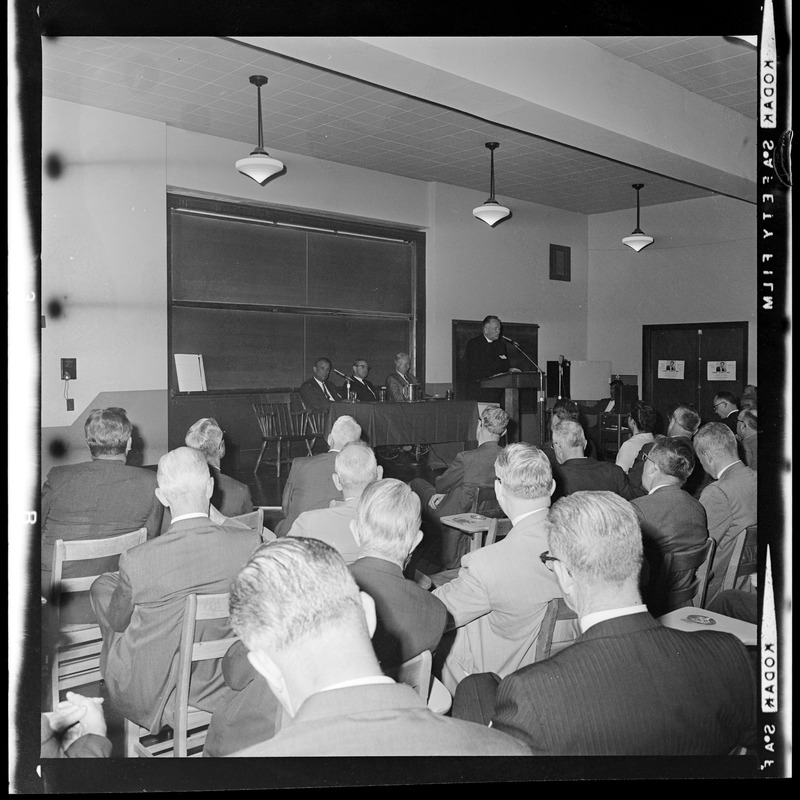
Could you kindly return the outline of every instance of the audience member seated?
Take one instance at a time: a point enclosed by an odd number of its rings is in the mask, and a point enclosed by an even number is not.
[[[432,712],[416,691],[383,675],[370,640],[377,621],[373,598],[361,591],[338,552],[320,540],[288,537],[262,545],[238,575],[231,588],[231,622],[249,651],[249,658],[268,683],[284,710],[283,726],[272,738],[233,754],[242,757],[269,756],[361,756],[528,755],[528,748],[505,734]]]
[[[104,638],[99,667],[111,700],[120,714],[155,733],[165,724],[172,725],[175,702],[176,672],[182,616],[186,597],[191,593],[206,594],[228,592],[230,582],[261,541],[257,532],[210,522],[208,515],[214,483],[202,452],[183,446],[164,455],[158,465],[156,497],[171,510],[172,524],[166,533],[126,552],[119,560],[119,574],[103,574],[91,585],[91,600]],[[224,686],[218,661],[199,662],[193,672],[189,703],[206,711],[212,711]],[[218,621],[200,622],[206,629],[206,638],[223,638],[230,629]]]
[[[444,631],[448,611],[442,602],[415,582],[404,577],[403,571],[412,552],[421,540],[419,500],[407,485],[395,478],[373,482],[361,495],[353,527],[353,534],[359,546],[358,558],[351,566],[351,571],[360,589],[370,595],[375,602],[377,621],[372,643],[382,669],[396,666],[427,650],[435,652]]]
[[[66,700],[59,702],[55,711],[41,713],[41,758],[107,758],[111,756],[112,744],[106,736],[107,728],[102,707],[103,697],[87,697],[68,691],[66,695]]]
[[[695,574],[694,570],[663,577],[662,563],[665,553],[700,549],[708,538],[705,509],[699,502],[681,488],[694,468],[695,456],[690,445],[682,439],[659,437],[647,455],[643,475],[643,482],[648,494],[632,501],[641,528],[647,569],[649,576],[647,583],[643,583],[643,594],[648,608],[655,617],[667,611],[665,592],[685,588],[691,585]]]
[[[203,418],[194,423],[186,434],[185,441],[186,446],[198,449],[204,454],[214,481],[214,490],[210,502],[224,516],[231,517],[252,512],[254,507],[249,487],[221,472],[220,464],[226,453],[224,433],[214,418]]]
[[[713,601],[706,606],[709,611],[745,621],[754,624],[758,624],[758,596],[756,592],[739,589],[720,591]]]
[[[571,420],[577,422],[582,425],[580,410],[578,404],[572,400],[563,398],[556,401],[551,412],[550,425],[550,439],[545,443],[541,449],[547,456],[553,470],[558,466],[558,462],[556,458],[552,440],[552,431],[559,422],[566,420]],[[595,458],[597,457],[597,450],[593,442],[588,437],[584,455]]]
[[[330,359],[322,357],[317,359],[312,370],[313,376],[305,381],[300,388],[300,396],[306,408],[314,410],[327,410],[330,403],[343,399],[338,389],[329,378],[332,367]]]
[[[741,452],[744,456],[743,460],[752,470],[757,471],[758,439],[758,411],[754,408],[749,408],[739,412],[738,419],[738,430],[737,437],[741,444]]]
[[[630,500],[635,497],[625,472],[615,464],[598,460],[585,456],[586,440],[583,429],[577,421],[565,420],[557,424],[553,429],[552,438],[554,450],[558,464],[554,470],[556,485],[556,497],[565,496],[577,491],[588,490],[606,490],[615,492],[625,499]]]
[[[653,407],[640,401],[632,404],[628,418],[628,425],[633,435],[621,444],[615,463],[626,473],[631,469],[638,453],[644,444],[655,441],[653,433],[657,419],[657,415]]]
[[[518,442],[505,448],[495,462],[495,491],[501,507],[514,526],[499,542],[463,556],[457,577],[434,590],[450,612],[457,630],[454,636],[449,652],[441,645],[439,651],[447,653],[441,668],[441,680],[451,693],[465,676],[477,672],[492,671],[504,676],[534,660],[536,642],[548,601],[560,595],[554,576],[540,561],[539,556],[546,548],[545,523],[555,486],[549,461],[537,447]]]
[[[343,501],[333,500],[328,508],[306,511],[298,516],[287,535],[320,539],[338,550],[347,564],[351,564],[357,559],[358,547],[353,534],[352,525],[360,497],[367,486],[382,477],[383,471],[378,465],[373,450],[364,442],[357,441],[346,444],[336,456],[334,465],[333,482],[342,495]]]
[[[425,559],[443,569],[457,568],[463,554],[469,550],[469,537],[455,529],[444,526],[439,522],[441,517],[470,511],[478,487],[492,486],[494,482],[494,462],[502,450],[498,443],[508,427],[509,415],[503,410],[494,406],[485,407],[479,420],[476,433],[478,448],[460,452],[442,475],[436,478],[435,487],[422,478],[414,478],[409,485],[421,500],[424,538],[422,546]]]
[[[475,675],[460,684],[453,703],[453,716],[482,722],[481,707],[487,710],[493,728],[510,734],[530,745],[535,755],[727,755],[740,746],[756,746],[757,681],[745,646],[733,635],[712,631],[684,632],[661,626],[646,609],[639,594],[639,573],[642,561],[642,539],[633,507],[609,492],[578,492],[555,503],[548,519],[549,562],[568,606],[578,614],[582,633],[577,640],[548,659],[534,663],[501,680],[492,675]]]
[[[356,359],[352,365],[353,375],[349,380],[349,384],[357,399],[362,402],[373,402],[379,400],[379,393],[375,386],[367,379],[370,368],[368,362],[364,359]]]
[[[753,409],[757,408],[757,389],[755,385],[746,385],[742,394],[739,404],[739,408],[742,410]]]
[[[738,407],[738,400],[733,393],[726,391],[721,391],[714,396],[713,403],[713,408],[715,413],[726,426],[735,434],[737,425],[739,408]]]
[[[131,447],[132,425],[123,408],[92,409],[84,425],[86,440],[92,458],[90,462],[55,467],[50,470],[42,488],[41,505],[41,597],[49,598],[55,542],[60,539],[67,541],[111,537],[146,527],[148,538],[156,537],[160,532],[163,510],[155,495],[156,479],[153,471],[126,465],[126,456]],[[65,623],[90,623],[95,619],[86,593],[77,593],[62,597],[60,609],[61,621]],[[65,565],[63,577],[78,577],[116,570],[118,557],[110,557]]]
[[[285,536],[301,513],[315,509],[327,508],[332,500],[342,500],[342,493],[333,482],[336,456],[346,444],[360,439],[362,431],[360,425],[350,416],[344,415],[336,419],[327,438],[329,452],[307,457],[301,457],[293,459],[282,497],[282,510],[284,517],[276,526],[275,532],[278,537]]]
[[[388,375],[385,382],[388,392],[390,400],[396,402],[402,402],[407,400],[403,390],[406,386],[419,384],[416,378],[410,371],[411,361],[409,354],[402,352],[394,356],[394,362],[395,372]]]
[[[736,439],[726,424],[711,422],[703,426],[696,435],[694,441],[696,454],[705,470],[713,480],[702,492],[699,499],[706,511],[709,534],[716,540],[717,544],[714,560],[713,576],[707,589],[707,603],[711,602],[719,592],[732,554],[736,538],[746,527],[757,524],[757,474],[738,458]]]

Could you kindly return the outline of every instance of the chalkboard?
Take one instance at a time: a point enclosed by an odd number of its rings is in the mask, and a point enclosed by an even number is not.
[[[465,354],[467,342],[472,338],[482,334],[482,320],[452,320],[452,370],[455,399],[465,399],[467,387]],[[538,364],[538,324],[532,324],[503,322],[502,334],[517,342],[525,353]],[[529,360],[511,343],[507,342],[509,367],[515,367],[525,372],[537,370]],[[537,413],[537,398],[535,390],[522,390],[520,394],[521,413]]]

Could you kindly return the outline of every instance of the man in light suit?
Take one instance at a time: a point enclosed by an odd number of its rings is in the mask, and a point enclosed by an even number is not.
[[[158,536],[161,528],[163,508],[155,496],[156,478],[152,471],[126,465],[126,457],[131,447],[133,427],[123,408],[92,409],[84,425],[86,440],[92,458],[90,462],[55,467],[51,469],[42,488],[41,505],[42,534],[41,547],[41,591],[43,597],[49,598],[55,542],[60,539],[67,541],[111,537],[146,527],[148,539]],[[88,623],[96,621],[86,592],[62,596],[60,610],[61,620],[65,623]],[[78,577],[117,570],[118,556],[65,565],[64,578]]]
[[[207,518],[214,484],[203,454],[193,448],[181,447],[159,459],[156,496],[172,513],[172,523],[166,534],[126,552],[120,559],[119,574],[103,574],[92,584],[90,596],[103,636],[100,669],[114,707],[124,716],[156,733],[165,724],[173,724],[179,641],[185,599],[190,593],[210,594],[228,591],[230,582],[258,545],[261,537],[249,529],[214,524]],[[190,704],[212,712],[224,685],[218,662],[208,661],[197,664],[192,674]],[[202,623],[205,638],[222,638],[229,633],[228,622],[210,621]]]
[[[373,482],[362,494],[352,526],[355,539],[359,546],[358,559],[349,567],[360,589],[372,597],[376,605],[377,625],[371,641],[382,668],[396,666],[427,650],[435,652],[444,631],[447,615],[444,604],[414,581],[404,578],[403,570],[412,552],[421,540],[419,499],[404,482],[394,479],[386,479]]]
[[[230,517],[253,512],[253,504],[250,487],[221,472],[220,464],[226,453],[224,433],[214,418],[203,418],[194,423],[187,432],[185,439],[186,446],[198,449],[204,454],[214,481],[214,491],[211,498],[211,503],[223,516]]]
[[[337,551],[319,540],[289,537],[263,544],[239,574],[231,588],[231,620],[234,629],[249,650],[249,659],[264,677],[284,709],[284,725],[271,739],[233,754],[240,757],[273,756],[362,756],[527,755],[527,747],[502,733],[433,713],[413,688],[396,683],[382,673],[370,641],[377,620],[373,598],[359,590],[355,580]]]
[[[631,501],[638,518],[642,533],[644,552],[649,574],[644,593],[648,608],[654,616],[659,616],[667,610],[664,606],[665,592],[689,587],[694,579],[694,571],[662,576],[662,564],[665,553],[700,549],[708,539],[705,508],[697,500],[681,488],[694,469],[695,457],[691,446],[683,440],[660,437],[646,456],[643,473],[643,484],[648,494]]]
[[[499,504],[514,525],[508,535],[495,544],[464,555],[456,578],[434,590],[451,614],[457,629],[452,644],[441,668],[441,680],[451,693],[465,676],[477,672],[492,671],[504,676],[534,660],[536,642],[548,601],[561,595],[553,574],[540,561],[539,556],[546,548],[545,524],[555,486],[548,458],[536,447],[522,442],[505,447],[495,462],[495,490]]]
[[[554,470],[557,487],[556,497],[563,497],[576,491],[589,490],[606,490],[615,492],[627,500],[632,500],[635,496],[626,473],[614,463],[602,461],[584,455],[586,448],[586,438],[582,427],[577,421],[565,420],[557,423],[552,432],[553,449],[558,463]]]
[[[390,400],[394,402],[403,402],[407,400],[404,393],[404,387],[419,384],[416,378],[410,371],[411,359],[408,353],[400,352],[394,358],[395,372],[388,375],[385,382],[388,392]]]
[[[342,399],[340,392],[333,382],[328,379],[332,368],[330,359],[324,357],[318,358],[312,370],[313,377],[306,380],[300,387],[300,396],[306,408],[317,410],[326,410],[332,402]]]
[[[333,478],[334,485],[341,491],[343,501],[332,500],[328,508],[306,511],[298,516],[287,535],[316,538],[326,542],[337,549],[348,564],[352,564],[358,556],[358,545],[353,533],[352,527],[360,497],[369,484],[381,478],[383,473],[382,467],[378,466],[373,450],[364,442],[357,441],[346,444],[335,458]]]
[[[349,383],[351,390],[355,392],[357,399],[362,402],[373,402],[379,400],[379,394],[377,390],[374,386],[367,378],[370,368],[368,363],[363,359],[356,359],[352,365],[353,375],[350,379]]]
[[[421,498],[423,526],[426,541],[422,545],[429,554],[428,558],[446,569],[458,568],[463,554],[469,550],[469,537],[454,529],[442,526],[439,520],[444,516],[470,511],[478,487],[492,486],[494,481],[494,464],[502,449],[498,442],[505,433],[509,422],[509,415],[500,408],[489,406],[484,409],[479,420],[476,433],[478,447],[458,454],[445,472],[435,480],[435,487],[422,478],[414,478],[408,486]]]
[[[757,524],[757,473],[741,462],[737,450],[737,442],[727,425],[721,422],[711,422],[703,426],[694,437],[695,451],[708,475],[714,480],[702,490],[699,500],[706,511],[709,534],[717,541],[717,547],[714,558],[713,575],[707,589],[707,602],[711,602],[719,592],[735,545],[736,538],[746,527]],[[744,586],[734,586],[738,589]]]
[[[610,492],[577,492],[553,504],[547,524],[549,552],[542,555],[555,574],[567,605],[577,613],[582,633],[576,641],[549,658],[520,669],[497,683],[497,675],[472,676],[460,685],[453,704],[453,716],[480,721],[485,713],[492,727],[521,739],[539,755],[727,755],[738,747],[756,745],[757,685],[750,656],[735,636],[710,630],[684,632],[661,626],[648,612],[638,591],[643,541],[632,505]],[[496,690],[496,702],[492,710],[492,691]]]
[[[314,509],[327,508],[332,500],[343,500],[341,491],[333,482],[336,456],[346,444],[361,439],[361,427],[351,416],[343,415],[334,422],[327,440],[329,452],[309,457],[301,457],[293,459],[282,497],[282,510],[285,518],[276,525],[275,532],[278,537],[285,536],[301,513]]]

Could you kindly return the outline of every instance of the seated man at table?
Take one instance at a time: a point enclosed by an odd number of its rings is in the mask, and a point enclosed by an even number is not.
[[[581,490],[606,490],[615,492],[628,501],[634,498],[634,494],[624,471],[614,463],[601,461],[585,456],[586,438],[583,429],[579,423],[571,420],[565,420],[555,425],[552,435],[554,450],[558,464],[554,470],[554,474],[557,486],[556,497],[562,497]]]
[[[310,510],[299,515],[288,532],[287,536],[299,536],[320,539],[338,550],[348,565],[357,559],[358,546],[354,537],[351,524],[355,517],[359,499],[368,485],[382,477],[382,467],[378,466],[373,450],[364,442],[354,441],[345,445],[335,457],[333,479],[334,484],[341,492],[343,500],[332,500],[328,508]]]
[[[100,670],[111,701],[118,713],[155,733],[165,724],[174,726],[175,695],[180,632],[186,597],[192,593],[209,594],[226,592],[234,577],[261,541],[256,531],[212,523],[208,516],[214,484],[206,460],[198,450],[182,446],[162,456],[158,465],[156,497],[171,510],[172,522],[166,533],[124,553],[119,560],[119,573],[104,573],[93,582],[89,595],[103,636]],[[203,661],[193,669],[189,703],[211,713],[225,688],[218,661]],[[203,623],[206,638],[223,638],[230,633],[227,623],[211,620]]]
[[[338,552],[320,540],[288,537],[262,545],[239,574],[231,587],[231,623],[249,651],[249,659],[264,677],[284,709],[284,724],[272,738],[232,754],[236,757],[282,756],[361,756],[528,755],[527,747],[504,734],[432,712],[416,691],[383,675],[370,639],[376,625],[375,602],[360,589]]]
[[[326,410],[331,403],[342,399],[341,393],[329,378],[332,367],[330,359],[322,357],[317,359],[312,370],[313,376],[305,381],[300,388],[300,396],[306,408],[314,410]]]
[[[276,525],[275,532],[278,537],[285,536],[301,513],[314,509],[327,508],[332,500],[342,501],[342,491],[334,484],[335,458],[346,444],[361,439],[362,429],[352,416],[344,415],[337,418],[333,424],[327,440],[329,452],[307,457],[300,457],[293,459],[282,497],[282,510],[285,518]]]
[[[379,400],[379,395],[378,391],[375,387],[367,378],[370,368],[366,360],[360,358],[355,360],[352,366],[353,374],[349,381],[350,388],[355,394],[357,400],[364,402],[373,402]]]
[[[146,527],[148,539],[159,535],[164,508],[155,496],[156,477],[153,471],[126,465],[127,454],[131,448],[133,427],[124,409],[113,407],[91,411],[84,424],[86,441],[92,461],[51,468],[41,490],[41,591],[44,598],[50,597],[54,545],[57,540],[78,540],[107,538]],[[60,607],[61,621],[67,623],[89,623],[95,620],[86,592],[63,596]],[[78,577],[116,570],[119,557],[111,557],[65,565],[64,577]]]
[[[203,418],[194,423],[187,432],[185,439],[186,446],[198,449],[204,454],[214,481],[214,491],[211,498],[211,503],[223,516],[230,517],[253,512],[253,503],[249,487],[221,472],[220,463],[226,452],[225,446],[224,433],[214,418]]]
[[[479,420],[476,433],[478,447],[458,454],[445,472],[435,480],[435,487],[422,478],[414,478],[408,486],[420,497],[422,505],[422,517],[425,540],[421,546],[427,554],[426,558],[439,565],[440,569],[451,569],[459,567],[462,555],[469,549],[469,537],[457,530],[440,524],[441,517],[469,511],[478,487],[492,486],[495,478],[494,463],[502,451],[498,441],[505,434],[509,421],[509,416],[504,410],[494,406],[487,406],[483,411]]]
[[[412,552],[421,539],[419,499],[404,482],[391,478],[373,482],[362,494],[352,526],[354,536],[359,548],[357,560],[349,567],[360,589],[372,597],[376,604],[377,624],[372,640],[374,650],[382,667],[386,668],[396,666],[427,650],[435,652],[444,631],[447,612],[442,602],[414,581],[404,577],[403,570]]]
[[[531,664],[501,679],[496,675],[474,675],[460,683],[453,703],[453,716],[474,721],[491,721],[491,727],[525,741],[538,755],[727,755],[738,747],[756,745],[757,682],[746,647],[735,636],[710,630],[686,632],[662,626],[648,612],[639,593],[639,575],[643,558],[641,533],[632,505],[610,492],[577,492],[554,503],[547,522],[548,552],[541,555],[554,573],[567,605],[577,613],[582,633],[573,643],[543,661]]]
[[[538,558],[546,546],[545,525],[555,485],[549,462],[538,448],[523,442],[506,446],[495,462],[495,489],[498,502],[513,526],[509,533],[498,542],[463,556],[457,577],[434,590],[450,612],[457,630],[441,669],[441,680],[451,693],[464,677],[475,672],[492,671],[504,676],[534,660],[536,642],[548,602],[561,594],[553,575]]]
[[[389,394],[389,399],[394,402],[403,402],[407,399],[404,393],[405,386],[418,385],[416,377],[410,371],[411,359],[408,353],[400,352],[394,358],[395,372],[387,376],[385,383]]]

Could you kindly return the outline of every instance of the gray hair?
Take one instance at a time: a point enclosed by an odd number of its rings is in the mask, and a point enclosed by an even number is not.
[[[132,432],[132,425],[127,416],[126,410],[118,407],[111,407],[103,409],[92,409],[84,424],[86,440],[92,456],[109,455],[120,455],[126,452],[127,444]]]
[[[672,413],[672,418],[679,426],[693,434],[696,432],[700,425],[701,417],[693,407],[682,404],[676,407]]]
[[[717,459],[725,459],[730,458],[734,460],[738,458],[736,438],[730,428],[722,422],[708,422],[695,435],[693,440],[695,451],[699,454]]]
[[[551,507],[546,523],[550,553],[560,559],[572,575],[596,584],[610,584],[621,585],[633,581],[638,582],[643,558],[642,536],[636,512],[630,502],[609,491],[578,491],[559,500]]]
[[[515,443],[505,447],[495,461],[495,471],[505,490],[515,497],[522,499],[536,499],[550,496],[552,484],[552,470],[549,459],[543,452],[534,446],[526,443]]]
[[[362,431],[361,427],[352,416],[344,415],[337,418],[333,424],[329,436],[329,444],[334,449],[340,450],[347,444],[360,439]]]
[[[670,438],[658,436],[654,445],[647,454],[648,458],[655,463],[663,474],[677,478],[682,485],[688,479],[695,467],[695,456],[692,447],[684,440],[680,438]]]
[[[179,447],[165,454],[158,462],[157,477],[157,484],[167,498],[171,501],[178,497],[190,497],[203,491],[210,476],[209,468],[203,453],[196,449],[189,447]]]
[[[365,443],[359,440],[351,442],[344,446],[335,458],[335,471],[343,486],[350,488],[363,487],[377,479],[377,461],[373,450]]]
[[[481,415],[481,421],[484,428],[490,433],[499,437],[503,435],[506,431],[510,418],[507,412],[498,407],[488,406],[483,411]]]
[[[404,352],[400,352],[395,355],[394,360],[394,364],[396,368],[402,360],[408,360],[410,365],[411,359],[409,354]]]
[[[202,451],[207,460],[216,460],[219,455],[219,448],[224,436],[223,431],[215,419],[211,418],[202,418],[193,424],[188,431],[185,438],[185,445]]]
[[[271,652],[280,651],[301,639],[321,635],[335,625],[348,624],[362,627],[365,636],[369,636],[358,587],[339,551],[320,540],[302,537],[282,537],[259,547],[234,580],[230,590],[230,617],[232,628],[250,651],[257,646]]]
[[[554,426],[552,433],[552,439],[553,443],[565,448],[585,448],[586,444],[585,434],[580,423],[573,420],[563,420]]]
[[[390,478],[373,482],[367,487],[359,500],[354,524],[358,532],[361,551],[380,555],[393,562],[402,564],[411,552],[421,521],[421,505],[419,497],[404,482]]]

